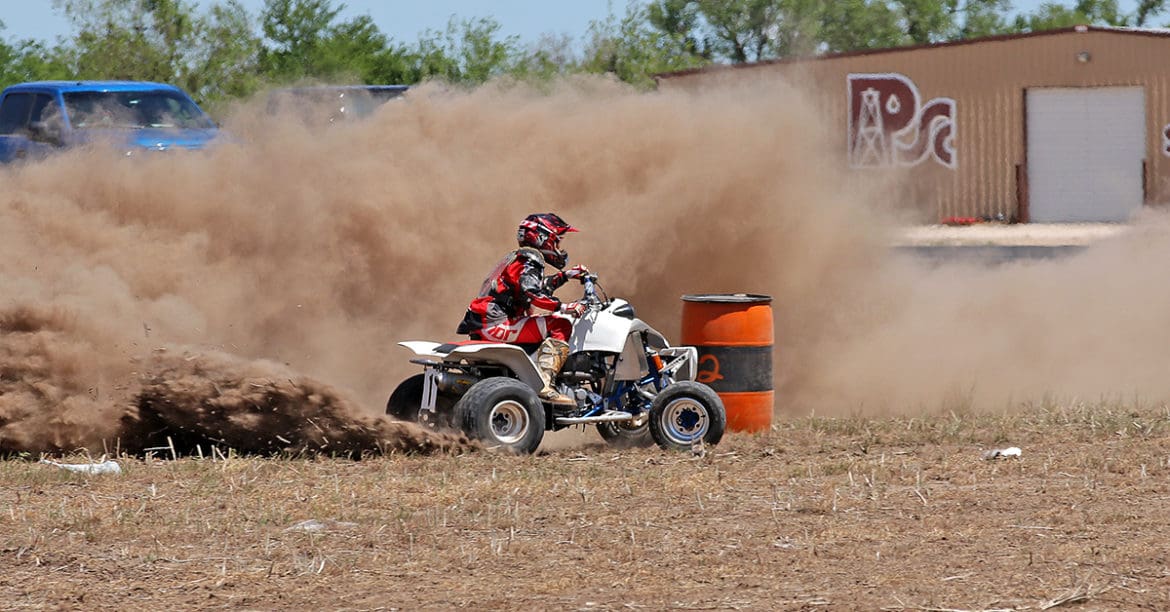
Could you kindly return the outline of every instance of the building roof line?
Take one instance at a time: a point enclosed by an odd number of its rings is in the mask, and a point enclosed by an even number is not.
[[[884,54],[934,48],[968,45],[991,42],[1001,42],[1019,39],[1074,33],[1099,32],[1165,38],[1170,36],[1170,29],[1139,28],[1108,26],[1077,25],[1062,28],[1032,32],[1015,33],[957,40],[904,46],[830,53],[819,55],[770,59],[738,64],[713,64],[701,67],[656,74],[654,79],[663,79],[697,74],[749,68],[780,64],[788,64],[842,58]]]

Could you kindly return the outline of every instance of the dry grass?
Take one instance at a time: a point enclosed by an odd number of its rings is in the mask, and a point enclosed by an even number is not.
[[[0,462],[0,602],[11,608],[86,608],[377,609],[381,608],[640,609],[865,609],[914,610],[1167,609],[1170,605],[1170,575],[1165,544],[1170,537],[1170,417],[1164,407],[1052,404],[1004,415],[953,414],[925,418],[787,419],[763,436],[733,435],[701,457],[590,446],[525,458],[480,454],[333,459],[191,458],[174,461],[123,459],[123,475],[81,476],[24,459]],[[1022,447],[1023,458],[981,462],[981,450],[1008,445]]]

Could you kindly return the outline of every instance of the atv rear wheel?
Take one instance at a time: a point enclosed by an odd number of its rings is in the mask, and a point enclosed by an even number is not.
[[[545,431],[546,421],[544,408],[534,389],[521,381],[505,377],[493,377],[479,381],[470,388],[454,406],[455,421],[465,433],[491,447],[496,447],[518,454],[532,454],[539,446]]]
[[[387,402],[386,414],[395,419],[419,424],[430,429],[446,428],[451,426],[453,401],[449,398],[440,394],[436,399],[435,412],[433,416],[429,413],[422,413],[421,408],[425,378],[425,374],[417,374],[406,379],[393,391]],[[425,419],[420,419],[421,412]]]
[[[597,429],[599,434],[610,446],[620,449],[649,447],[655,443],[649,431],[649,420],[647,419],[639,426],[630,426],[628,421],[597,423]]]
[[[726,414],[722,401],[709,386],[696,382],[684,381],[672,384],[659,393],[653,401],[650,412],[649,431],[655,442],[664,449],[682,451],[692,450],[693,446],[700,441],[706,445],[715,445],[722,439],[726,425]]]

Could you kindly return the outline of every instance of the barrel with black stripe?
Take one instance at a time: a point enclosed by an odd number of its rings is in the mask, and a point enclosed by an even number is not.
[[[774,404],[772,357],[774,336],[771,296],[751,294],[702,294],[683,296],[681,344],[697,347],[699,357],[696,380],[710,386],[721,398],[726,408],[728,429],[734,431],[762,431],[770,428]]]

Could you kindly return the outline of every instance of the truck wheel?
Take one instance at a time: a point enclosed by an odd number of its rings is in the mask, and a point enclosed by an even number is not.
[[[545,431],[545,411],[535,391],[529,386],[518,380],[505,377],[493,377],[479,381],[470,388],[454,406],[455,420],[466,434],[490,447],[497,447],[516,454],[532,454],[539,446]]]
[[[650,434],[648,419],[639,426],[633,427],[627,422],[605,422],[597,424],[598,433],[610,446],[620,449],[649,447],[655,443]]]
[[[726,426],[726,414],[722,401],[712,389],[704,384],[688,381],[683,381],[670,385],[657,395],[651,404],[649,428],[652,438],[661,448],[669,450],[690,451],[694,443],[700,440],[707,445],[715,445],[721,440]]]
[[[420,420],[421,407],[425,378],[425,374],[417,374],[406,379],[393,391],[387,403],[386,414],[398,420],[416,423],[432,429],[446,428],[451,426],[453,400],[441,394],[437,397],[435,409],[437,421],[433,422],[429,420],[430,414],[424,413],[428,420]]]

